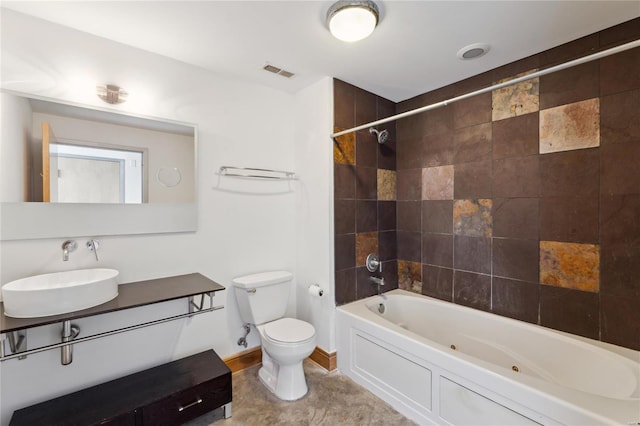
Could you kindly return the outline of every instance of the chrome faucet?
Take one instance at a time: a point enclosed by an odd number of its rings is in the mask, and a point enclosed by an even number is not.
[[[100,247],[100,240],[91,239],[87,241],[86,246],[89,251],[94,253],[97,262],[99,260],[97,252]]]
[[[372,276],[368,279],[377,285],[378,296],[380,296],[384,299],[386,299],[386,297],[381,291],[381,287],[385,285],[385,281],[384,277],[378,277]]]
[[[372,253],[367,256],[365,264],[369,272],[378,272],[382,273],[382,262],[376,254]],[[368,279],[377,285],[378,295],[385,299],[387,298],[383,295],[381,291],[381,287],[385,285],[385,281],[383,277],[378,277],[372,276]]]
[[[69,259],[69,253],[73,251],[77,248],[77,242],[74,240],[67,240],[62,244],[63,254],[63,261],[68,261]]]
[[[369,272],[375,272],[377,271],[382,272],[382,263],[377,255],[373,253],[372,253],[367,256],[366,261],[366,266]]]
[[[370,280],[379,286],[384,286],[385,282],[383,277],[377,277],[371,276],[373,277],[369,277]]]

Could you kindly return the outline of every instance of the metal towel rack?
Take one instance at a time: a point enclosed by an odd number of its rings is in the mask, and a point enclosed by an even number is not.
[[[221,166],[219,170],[220,175],[225,176],[246,178],[263,179],[288,180],[297,180],[298,178],[294,172],[269,169],[236,167],[232,166]]]

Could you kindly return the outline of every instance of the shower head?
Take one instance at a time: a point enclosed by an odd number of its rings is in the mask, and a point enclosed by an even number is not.
[[[387,142],[389,138],[389,133],[386,129],[379,131],[373,128],[369,128],[370,135],[375,133],[377,140],[379,144],[383,144]]]

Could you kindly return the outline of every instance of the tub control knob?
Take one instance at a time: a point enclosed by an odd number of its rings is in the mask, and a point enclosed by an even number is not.
[[[366,261],[366,266],[369,272],[376,272],[377,270],[382,271],[382,264],[379,259],[377,255],[373,253],[372,253],[367,256]]]

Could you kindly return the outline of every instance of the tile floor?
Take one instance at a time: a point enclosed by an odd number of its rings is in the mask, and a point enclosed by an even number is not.
[[[222,419],[222,410],[216,410],[188,423],[187,426],[198,426],[213,425],[217,426],[238,425],[256,426],[261,425],[325,425],[329,426],[348,425],[414,425],[414,423],[406,418],[368,391],[337,371],[329,373],[311,361],[306,360],[304,366],[309,387],[309,393],[299,401],[287,402],[278,400],[261,384],[257,376],[258,365],[233,375],[233,416],[229,419]]]

